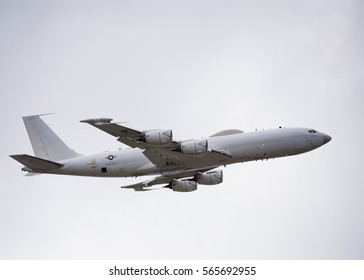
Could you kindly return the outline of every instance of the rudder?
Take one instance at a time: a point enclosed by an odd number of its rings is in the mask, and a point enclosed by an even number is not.
[[[32,116],[24,116],[23,119],[26,128],[35,156],[40,158],[45,159],[52,161],[57,161],[77,157],[81,155],[68,147],[50,128],[40,117],[40,115],[34,115]]]

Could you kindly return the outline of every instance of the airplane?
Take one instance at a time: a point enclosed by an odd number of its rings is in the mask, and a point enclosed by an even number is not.
[[[89,124],[117,138],[118,141],[130,147],[115,151],[89,155],[82,155],[69,148],[50,128],[40,117],[44,115],[23,116],[24,122],[35,156],[25,154],[9,155],[25,166],[21,169],[31,175],[42,173],[55,174],[104,177],[136,177],[148,175],[156,175],[153,179],[121,187],[138,191],[143,191],[167,188],[177,192],[189,192],[197,190],[198,185],[215,185],[223,182],[223,171],[215,168],[232,164],[253,161],[296,155],[313,150],[329,142],[332,138],[328,135],[309,128],[282,128],[259,131],[245,132],[235,129],[224,130],[205,138],[179,141],[173,138],[172,129],[137,130],[112,122],[112,118],[100,118],[81,120],[80,122]],[[165,185],[160,188],[150,188],[156,185]]]

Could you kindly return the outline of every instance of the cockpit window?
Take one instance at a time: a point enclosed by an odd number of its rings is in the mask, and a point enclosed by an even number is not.
[[[308,130],[309,133],[316,133],[316,131],[312,129]]]

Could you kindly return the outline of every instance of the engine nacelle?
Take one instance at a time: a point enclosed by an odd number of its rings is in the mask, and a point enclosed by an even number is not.
[[[170,187],[173,191],[180,192],[189,192],[197,190],[197,182],[188,180],[172,180],[174,181],[170,182]]]
[[[172,131],[172,130],[152,130],[144,133],[145,140],[146,144],[159,146],[171,144],[173,140]]]
[[[208,149],[208,144],[207,140],[187,140],[189,141],[182,142],[181,145],[181,152],[186,155],[201,155],[207,153]]]
[[[216,171],[212,171],[204,173],[198,173],[195,178],[196,178],[197,183],[204,185],[212,185],[219,184],[223,182],[223,172],[222,170],[218,170]]]

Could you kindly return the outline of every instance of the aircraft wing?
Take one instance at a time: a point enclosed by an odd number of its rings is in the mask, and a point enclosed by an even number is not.
[[[120,188],[127,189],[133,189],[136,191],[143,191],[156,190],[154,189],[148,189],[151,187],[155,185],[168,184],[172,181],[176,179],[186,178],[190,178],[192,179],[196,174],[200,172],[202,173],[210,170],[216,168],[214,167],[212,168],[199,169],[184,171],[167,171],[165,172],[160,176],[145,181],[130,185],[123,186]]]
[[[118,138],[117,140],[133,148],[146,148],[142,144],[137,141],[142,138],[144,134],[142,131],[135,130],[112,122],[112,118],[99,118],[97,119],[90,119],[82,120],[81,122],[87,123],[113,136]]]
[[[162,146],[148,144],[145,140],[145,131],[140,131],[126,127],[116,123],[112,123],[112,118],[99,118],[97,119],[90,119],[82,120],[81,122],[87,123],[115,137],[118,137],[117,140],[133,148],[139,148],[143,150],[143,154],[155,165],[163,170],[166,170],[181,167],[203,165],[208,166],[211,161],[216,161],[223,162],[232,157],[228,152],[222,151],[209,150],[206,154],[197,157],[193,156],[185,155],[178,151],[181,142],[177,141],[173,141],[166,145],[160,145]]]
[[[149,180],[145,181],[130,185],[120,187],[122,188],[129,189],[133,189],[136,191],[147,191],[152,189],[147,189],[150,187],[155,185],[164,184],[168,184],[173,178],[163,176],[159,176]]]

